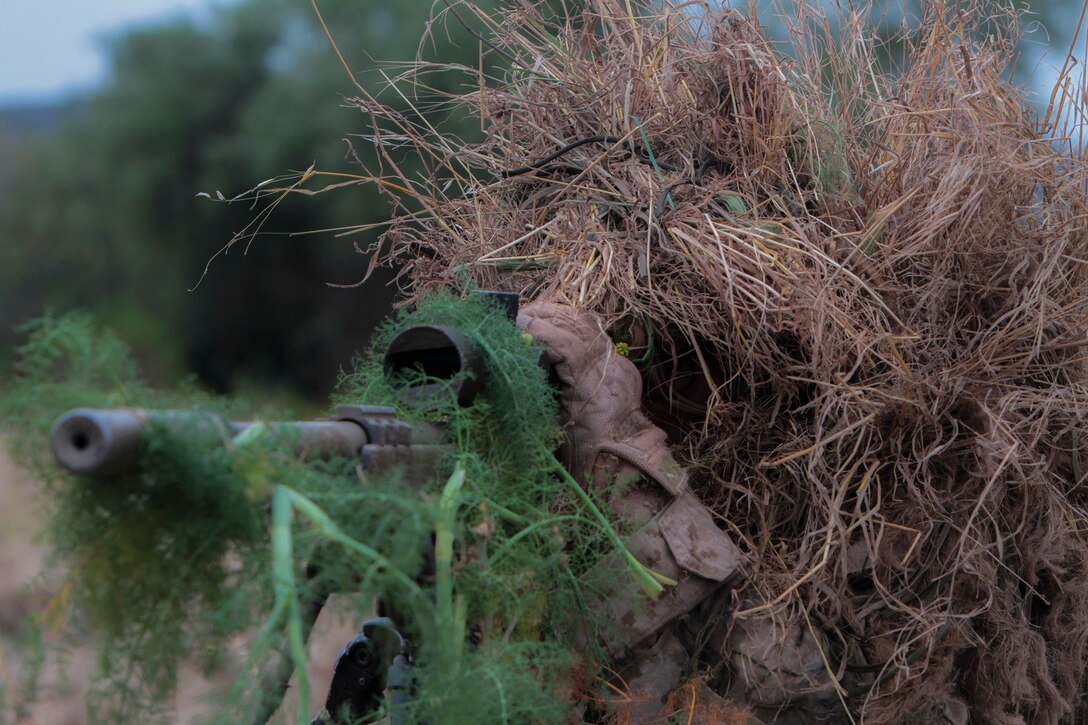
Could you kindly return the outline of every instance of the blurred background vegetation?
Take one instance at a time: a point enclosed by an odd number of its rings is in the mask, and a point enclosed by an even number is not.
[[[306,0],[235,0],[199,18],[180,18],[115,36],[108,45],[109,73],[102,86],[49,107],[0,107],[0,370],[18,338],[16,324],[48,310],[88,309],[131,344],[153,383],[169,384],[190,373],[216,392],[288,391],[322,400],[371,329],[388,311],[393,292],[388,274],[354,289],[335,289],[326,283],[351,284],[363,279],[367,260],[354,251],[373,242],[377,231],[337,239],[331,232],[291,237],[287,233],[381,222],[388,209],[372,187],[356,186],[327,195],[287,199],[245,255],[241,244],[215,260],[201,281],[206,262],[255,214],[245,202],[228,205],[195,197],[198,191],[235,195],[263,180],[314,164],[325,170],[354,171],[345,138],[368,132],[368,118],[343,100],[357,94]],[[320,8],[358,79],[376,92],[383,82],[376,61],[409,61],[417,55],[476,65],[480,45],[452,20],[432,34],[433,41],[421,49],[419,39],[434,9],[429,2],[390,3],[379,0],[322,0]],[[1072,30],[1080,4],[1035,3],[1047,26]],[[366,160],[370,145],[356,138],[355,148]],[[1049,39],[1057,50],[1069,41],[1059,33]],[[898,26],[900,12],[888,13],[889,30]]]
[[[334,289],[326,283],[353,284],[364,278],[367,260],[352,248],[371,244],[377,231],[337,239],[330,233],[287,237],[286,233],[379,222],[387,217],[387,207],[372,187],[357,186],[322,196],[287,198],[246,253],[242,243],[217,258],[201,280],[207,261],[255,217],[245,201],[229,205],[195,197],[198,191],[235,195],[271,177],[316,166],[322,170],[359,171],[348,159],[348,136],[368,133],[368,118],[343,100],[358,94],[325,35],[309,2],[297,0],[245,0],[216,8],[206,19],[182,18],[115,37],[108,45],[109,78],[98,90],[53,107],[0,109],[0,367],[18,336],[13,326],[50,308],[59,313],[78,306],[89,310],[130,342],[152,380],[167,384],[192,371],[216,392],[236,392],[239,387],[286,387],[308,396],[325,395],[375,323],[387,314],[392,296],[388,274],[355,289]],[[375,61],[409,61],[418,54],[476,64],[479,44],[453,23],[421,49],[420,38],[431,12],[429,3],[391,4],[377,0],[322,0],[320,9],[359,80],[376,94],[384,82]],[[353,146],[364,161],[373,155],[367,142],[356,139]],[[392,93],[382,93],[384,102],[397,104]]]

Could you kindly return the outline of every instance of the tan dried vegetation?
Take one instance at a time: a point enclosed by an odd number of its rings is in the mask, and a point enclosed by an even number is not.
[[[1053,722],[1081,717],[1088,638],[1088,541],[1085,536],[1088,410],[1087,165],[1081,135],[1085,85],[1068,61],[1042,118],[1008,80],[1020,30],[1017,13],[973,2],[931,2],[890,41],[878,38],[872,12],[789,7],[787,37],[773,43],[752,15],[690,3],[675,7],[619,0],[589,0],[570,18],[524,0],[496,16],[464,3],[441,9],[447,20],[475,28],[489,71],[418,64],[393,83],[413,102],[459,104],[478,116],[483,140],[465,143],[366,95],[355,101],[374,121],[380,169],[370,170],[402,213],[373,252],[375,263],[397,263],[410,300],[431,288],[455,286],[510,290],[593,310],[644,371],[647,407],[673,432],[703,498],[750,556],[745,597],[758,603],[734,615],[801,621],[827,643],[827,662],[853,712],[879,723],[920,716],[946,697],[963,697],[980,723]],[[463,94],[449,99],[428,92],[431,74],[459,71],[468,79]],[[422,177],[400,172],[404,149],[420,153],[428,170]]]

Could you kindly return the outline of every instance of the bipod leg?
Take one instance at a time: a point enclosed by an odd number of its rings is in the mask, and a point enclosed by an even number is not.
[[[295,664],[284,648],[273,655],[273,661],[266,666],[260,677],[263,696],[256,716],[253,721],[254,725],[264,725],[271,719],[282,703],[295,668]],[[308,607],[302,613],[302,630],[303,640],[307,642],[315,624],[330,595],[329,591],[323,589],[318,591]],[[312,583],[318,575],[318,568],[311,564],[306,566],[305,577],[307,582]]]

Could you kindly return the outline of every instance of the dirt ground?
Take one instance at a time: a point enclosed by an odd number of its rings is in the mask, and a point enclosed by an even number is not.
[[[38,526],[34,484],[9,459],[0,439],[0,725],[17,724],[80,725],[86,721],[83,699],[85,684],[94,666],[94,651],[88,642],[72,642],[65,655],[65,663],[62,668],[54,655],[47,654],[40,689],[31,703],[24,689],[31,651],[23,639],[27,618],[42,610],[55,594],[34,583],[44,565],[46,549],[34,541]],[[321,707],[336,658],[343,646],[354,635],[357,617],[334,606],[321,615],[311,640],[311,713]],[[196,724],[208,720],[208,694],[230,683],[229,674],[208,681],[194,670],[186,670],[181,675],[174,707],[176,723]],[[292,720],[285,705],[274,721],[286,723]],[[240,646],[238,656],[244,656]]]

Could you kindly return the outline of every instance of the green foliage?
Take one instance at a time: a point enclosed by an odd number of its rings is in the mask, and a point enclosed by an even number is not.
[[[423,302],[416,310],[399,314],[388,322],[376,333],[368,354],[358,361],[354,372],[341,379],[337,398],[340,402],[395,403],[401,415],[407,418],[445,424],[460,453],[486,451],[488,463],[497,476],[538,476],[550,468],[551,453],[559,441],[557,428],[558,404],[554,389],[549,385],[540,362],[540,349],[508,320],[504,311],[479,301],[468,301],[448,295],[436,295]],[[482,382],[481,391],[471,407],[462,410],[447,396],[437,396],[428,407],[403,400],[394,381],[388,380],[383,368],[384,354],[393,338],[404,330],[417,325],[438,325],[456,329],[485,357],[486,377]],[[467,464],[468,480],[473,480],[473,464]]]
[[[463,484],[447,486],[438,501],[435,599],[432,607],[416,613],[422,649],[419,694],[413,704],[413,718],[453,722],[566,722],[570,705],[559,693],[573,663],[569,653],[557,645],[555,633],[582,616],[574,569],[583,570],[600,555],[601,527],[569,499],[567,484],[556,475],[553,451],[558,444],[557,401],[540,362],[540,350],[510,323],[501,309],[448,296],[437,296],[423,302],[417,310],[399,315],[377,333],[370,354],[342,381],[339,395],[344,401],[395,404],[403,418],[444,426],[453,445],[451,468],[464,473]],[[383,352],[396,334],[418,324],[453,326],[484,356],[486,370],[480,394],[469,408],[458,408],[451,396],[437,397],[428,413],[405,401],[382,372]],[[443,558],[456,558],[448,588],[443,588]],[[437,545],[446,535],[454,542],[449,550]],[[476,645],[464,650],[466,638]]]
[[[300,722],[306,722],[305,610],[329,592],[352,592],[362,613],[378,598],[403,626],[419,660],[408,719],[435,722],[568,722],[574,671],[595,671],[597,660],[581,661],[561,642],[585,619],[582,574],[619,541],[592,499],[573,491],[552,453],[558,442],[557,400],[539,361],[541,352],[497,307],[440,295],[393,319],[352,373],[344,376],[338,396],[347,402],[396,405],[405,419],[443,427],[451,446],[436,481],[357,477],[353,461],[300,459],[286,431],[257,423],[230,440],[220,422],[239,408],[189,388],[178,394],[157,393],[142,382],[124,344],[83,314],[45,318],[25,327],[31,338],[19,351],[16,388],[1,404],[21,457],[45,482],[53,499],[48,536],[66,582],[39,623],[48,629],[62,622],[101,636],[100,671],[88,703],[92,716],[113,721],[161,718],[180,664],[196,659],[211,668],[222,664],[223,647],[260,621],[233,690],[222,699],[223,722],[248,720],[269,701],[267,667],[285,656],[299,676]],[[162,417],[146,434],[139,470],[110,479],[62,476],[41,452],[51,419],[68,407],[119,405],[190,410],[186,419]],[[399,331],[417,324],[453,325],[482,353],[485,370],[481,395],[465,409],[442,397],[425,410],[407,401],[381,370],[385,344]]]
[[[141,379],[125,345],[83,313],[58,317],[45,317],[23,327],[30,339],[20,348],[14,367],[18,384],[0,403],[17,457],[41,479],[50,493],[48,538],[66,579],[40,624],[51,628],[78,612],[73,624],[95,628],[104,634],[101,662],[105,664],[100,685],[90,696],[106,714],[121,714],[135,707],[155,712],[164,695],[172,690],[177,666],[190,653],[220,646],[226,634],[243,628],[249,606],[232,595],[237,581],[262,576],[263,527],[258,513],[233,472],[231,459],[214,427],[199,425],[182,437],[156,425],[147,437],[139,471],[110,479],[64,477],[45,453],[44,442],[55,415],[70,407],[155,406],[192,408],[198,401],[209,412],[223,407],[191,387],[171,396],[150,390]],[[192,612],[214,610],[219,613],[214,622],[192,617]],[[252,554],[232,564],[226,555],[245,547]]]
[[[161,701],[173,689],[178,665],[189,654],[213,656],[229,637],[248,626],[255,602],[237,596],[240,582],[267,581],[263,519],[232,470],[230,455],[213,431],[178,436],[162,430],[149,433],[139,473],[105,480],[77,482],[66,488],[55,516],[51,538],[55,554],[68,563],[79,608],[107,640],[104,662],[118,658],[126,667],[108,672],[107,683],[122,686],[139,681],[149,697],[145,700],[112,699],[113,687],[102,692],[110,717],[123,717],[130,709]],[[202,612],[216,612],[211,620],[193,616]]]

